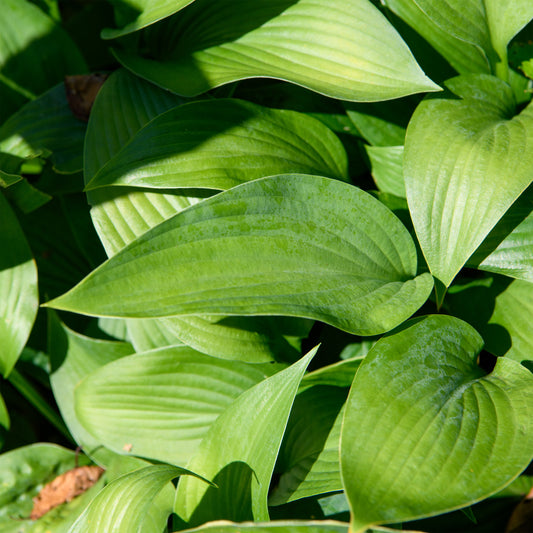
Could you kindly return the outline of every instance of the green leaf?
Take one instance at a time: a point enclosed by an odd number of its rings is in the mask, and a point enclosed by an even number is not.
[[[65,31],[33,4],[25,0],[2,0],[2,8],[0,12],[0,26],[2,30],[0,37],[0,99],[2,103],[0,110],[0,122],[2,122],[28,100],[34,98],[62,80],[65,74],[86,72],[87,67],[83,58],[74,43]]]
[[[3,446],[5,441],[6,435],[9,430],[10,426],[10,420],[9,413],[6,406],[5,402],[2,396],[0,394],[0,450]]]
[[[308,388],[317,385],[325,385],[337,387],[350,387],[356,372],[365,356],[362,355],[326,366],[318,369],[305,375],[300,386],[300,393]],[[372,341],[371,345],[375,344]]]
[[[490,33],[485,16],[485,2],[474,0],[449,0],[437,2],[430,0],[384,0],[384,4],[412,27],[421,35],[460,73],[491,73],[491,65],[496,61],[490,39]]]
[[[197,475],[192,472],[183,468],[166,465],[153,465],[126,474],[113,481],[101,490],[84,512],[70,529],[68,533],[97,533],[105,531],[140,531],[154,499],[171,480],[182,475]],[[161,517],[158,529],[165,526],[168,515]]]
[[[79,446],[83,448],[86,453],[100,464],[107,465],[113,454],[102,445],[102,441],[94,438],[83,426],[74,410],[74,392],[77,385],[82,379],[94,372],[103,365],[132,353],[132,347],[125,343],[112,342],[94,339],[83,336],[71,330],[59,321],[54,313],[49,313],[48,340],[48,351],[50,355],[51,368],[50,381],[54,397],[66,425]]]
[[[139,456],[184,466],[197,449],[200,441],[220,414],[224,412],[239,395],[278,369],[275,365],[260,366],[224,360],[201,354],[186,346],[174,346],[122,358],[95,371],[77,386],[75,394],[75,404],[76,414],[83,427],[108,448],[118,453],[132,453]]]
[[[404,146],[389,146],[385,147],[377,146],[364,146],[370,161],[372,176],[380,191],[404,198],[406,196],[403,172],[403,160]]]
[[[341,491],[343,487],[340,476],[339,445],[344,407],[348,388],[317,385],[299,393],[296,397],[277,462],[276,469],[280,475],[279,482],[271,492],[269,498],[269,505],[279,505],[299,499],[335,491]]]
[[[448,512],[483,499],[503,488],[529,464],[533,455],[533,375],[516,361],[500,358],[491,374],[486,375],[475,362],[483,344],[481,338],[471,326],[453,317],[434,315],[415,320],[395,334],[382,338],[368,354],[357,372],[347,403],[341,439],[341,463],[342,477],[351,508],[353,532],[361,532],[373,524],[390,523]]]
[[[482,335],[486,346],[486,350],[497,356],[504,356],[519,362],[528,361],[533,361],[533,330],[530,325],[533,314],[533,283],[496,276],[480,281],[474,282],[462,287],[458,285],[453,293],[449,293],[446,300],[450,310],[454,315],[468,322]]]
[[[137,31],[177,12],[192,2],[194,0],[135,0],[134,2],[128,1],[127,3],[115,0],[110,0],[115,4],[124,27],[117,29],[104,29],[101,33],[102,39],[113,39]]]
[[[416,277],[416,250],[408,231],[387,208],[368,194],[346,183],[316,176],[298,175],[283,175],[258,180],[239,186],[195,205],[156,227],[105,263],[69,292],[46,304],[56,308],[103,316],[148,317],[207,313],[298,316],[317,319],[350,332],[369,335],[388,331],[406,319],[423,304],[432,288],[432,280],[427,273]]]
[[[343,146],[335,135],[320,122],[304,114],[286,110],[268,109],[242,100],[226,99],[194,102],[172,109],[158,116],[141,129],[129,143],[97,173],[87,186],[88,190],[108,185],[156,188],[191,188],[228,189],[246,181],[287,172],[314,174],[348,180],[347,158]]]
[[[413,116],[407,132],[404,159],[404,176],[410,212],[418,238],[432,274],[445,286],[449,285],[457,273],[518,197],[527,189],[533,178],[533,159],[530,155],[533,142],[533,105],[529,105],[519,114],[514,116],[514,99],[508,85],[496,78],[482,75],[456,77],[446,84],[459,99],[451,96],[428,99],[422,102]]]
[[[76,119],[69,107],[66,98],[64,85],[60,84],[24,106],[7,120],[0,128],[0,151],[22,158],[32,158],[49,154],[55,169],[60,172],[75,172],[82,169],[83,142],[87,125]]]
[[[474,267],[485,271],[498,273],[518,279],[533,282],[533,188],[530,187],[513,205],[500,220],[473,255],[467,262],[467,266]]]
[[[144,78],[184,96],[194,96],[229,82],[255,77],[267,77],[285,80],[334,98],[353,101],[378,101],[439,89],[420,69],[406,44],[381,13],[367,0],[282,0],[274,3],[268,0],[257,0],[251,3],[244,0],[197,0],[177,15],[147,29],[145,35],[152,59],[117,49],[114,54],[124,66]]]
[[[142,352],[163,347],[177,345],[183,343],[171,329],[164,324],[163,319],[125,319],[124,322],[126,325],[127,333],[136,352]]]
[[[205,524],[197,528],[187,530],[188,533],[238,533],[250,531],[250,533],[348,533],[348,524],[341,522],[331,521],[301,521],[297,520],[275,521],[262,523],[254,522],[246,522],[234,523],[222,520]]]
[[[37,313],[38,305],[37,270],[32,254],[25,237],[16,217],[4,196],[0,191],[0,303],[0,344],[2,348],[0,352],[0,371],[4,378],[8,376],[15,364],[29,336]]]
[[[216,483],[217,488],[207,487],[193,478],[181,478],[176,497],[175,512],[192,527],[216,519],[228,519],[241,521],[253,518],[257,520],[268,520],[267,496],[274,467],[291,408],[302,377],[317,348],[313,349],[292,366],[259,383],[242,394],[215,422],[199,446],[188,467]]]
[[[33,507],[32,498],[36,496],[43,486],[65,471],[75,467],[75,453],[59,446],[40,443],[16,449],[0,455],[0,527],[2,531],[15,521],[19,527],[23,523],[16,519],[29,517]],[[87,464],[85,458],[81,457],[80,464]]]

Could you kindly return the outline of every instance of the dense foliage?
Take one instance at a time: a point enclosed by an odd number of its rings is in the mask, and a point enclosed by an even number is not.
[[[533,90],[533,2],[527,0],[199,0],[2,0],[0,12],[0,423],[0,532],[168,532],[175,531],[296,533],[390,531],[518,533],[521,501],[533,486],[529,465],[533,457]]]

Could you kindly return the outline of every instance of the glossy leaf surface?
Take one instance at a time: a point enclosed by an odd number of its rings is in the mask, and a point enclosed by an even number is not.
[[[39,300],[37,286],[37,269],[30,249],[23,232],[15,215],[4,195],[0,191],[0,303],[0,347],[0,372],[4,377],[8,376],[16,362],[30,334],[37,312]]]
[[[83,427],[106,446],[118,453],[132,453],[139,456],[184,466],[196,451],[200,442],[213,423],[232,403],[240,394],[268,376],[276,368],[227,361],[201,354],[186,346],[174,346],[123,358],[107,365],[92,373],[77,387],[75,395],[76,413]]]
[[[459,270],[515,201],[527,188],[533,180],[531,149],[533,142],[533,106],[529,105],[517,115],[513,116],[515,112],[514,99],[508,86],[494,77],[478,75],[455,78],[446,83],[458,98],[450,96],[428,99],[421,103],[414,115],[407,132],[404,159],[404,174],[409,208],[418,238],[432,274],[447,287]]]
[[[276,459],[292,405],[303,375],[311,359],[316,352],[315,348],[293,365],[265,380],[243,393],[216,421],[198,448],[188,467],[217,484],[218,488],[207,487],[194,478],[181,478],[176,497],[175,512],[192,526],[216,519],[227,519],[242,521],[253,518],[257,520],[268,520],[267,496]]]
[[[416,251],[407,230],[389,210],[365,192],[342,182],[314,176],[298,175],[281,175],[244,184],[194,206],[156,227],[104,264],[68,293],[48,303],[52,307],[95,315],[141,317],[198,314],[274,314],[318,319],[351,332],[369,335],[389,330],[410,316],[426,300],[433,283],[428,274],[416,277]]]
[[[439,89],[420,69],[406,44],[381,13],[368,0],[282,0],[275,2],[259,0],[252,3],[241,0],[197,0],[176,16],[148,29],[146,37],[158,61],[116,49],[115,54],[124,66],[141,76],[184,96],[194,96],[229,82],[255,77],[270,77],[285,80],[334,98],[347,100],[376,101]]]
[[[481,336],[467,324],[453,317],[434,315],[415,320],[395,334],[381,339],[367,355],[357,373],[348,399],[341,440],[341,472],[352,513],[352,531],[363,531],[373,524],[397,522],[442,513],[472,504],[500,490],[522,471],[532,459],[533,441],[532,422],[533,375],[516,361],[499,358],[493,371],[488,375],[475,363],[482,346]]]
[[[195,102],[172,109],[158,116],[139,131],[129,143],[96,174],[85,188],[92,189],[108,185],[156,188],[188,188],[227,189],[254,179],[288,172],[323,175],[347,180],[347,159],[344,149],[336,136],[320,122],[304,114],[291,111],[270,109],[241,100],[228,99]]]

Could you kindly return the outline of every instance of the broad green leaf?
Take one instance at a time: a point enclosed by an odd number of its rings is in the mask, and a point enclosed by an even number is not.
[[[122,358],[95,371],[77,386],[75,393],[75,406],[76,414],[83,427],[107,447],[118,453],[132,453],[139,456],[184,466],[197,449],[200,441],[220,414],[224,412],[239,395],[278,369],[275,365],[252,365],[220,359],[201,354],[186,346],[174,346]]]
[[[218,519],[228,519],[239,521],[251,519],[268,520],[267,498],[270,482],[286,425],[299,384],[306,369],[317,349],[316,347],[296,363],[288,368],[259,383],[241,395],[216,421],[200,444],[188,467],[214,482],[218,488],[207,487],[193,478],[181,478],[176,497],[175,512],[191,526]]]
[[[268,77],[288,81],[333,98],[354,101],[378,101],[439,89],[421,70],[404,41],[381,13],[367,0],[258,0],[254,2],[229,0],[197,0],[177,15],[147,29],[144,35],[150,49],[150,58],[117,49],[114,54],[124,66],[144,78],[184,96],[195,96],[226,83],[254,77]]]
[[[421,35],[460,73],[491,73],[491,67],[496,61],[490,38],[490,32],[487,22],[485,8],[486,0],[441,0],[437,2],[430,0],[384,0],[384,4],[412,27]]]
[[[148,317],[197,314],[278,315],[314,318],[350,332],[369,335],[388,331],[409,317],[427,298],[433,282],[427,273],[416,277],[416,250],[407,230],[386,207],[362,190],[337,180],[305,175],[280,175],[244,184],[195,205],[156,227],[109,260],[68,293],[48,303],[50,307],[103,316]]]
[[[113,481],[101,490],[84,512],[70,529],[68,533],[98,533],[106,531],[140,531],[153,501],[165,486],[173,479],[182,475],[197,475],[185,469],[167,465],[153,465],[126,474]],[[165,527],[168,516],[161,516],[161,520],[156,531]]]
[[[404,146],[389,146],[385,147],[377,146],[364,146],[370,161],[372,176],[380,191],[404,198],[406,196],[404,179],[403,174],[403,158]]]
[[[36,496],[43,486],[65,471],[75,467],[75,453],[59,446],[41,443],[15,449],[0,455],[0,527],[2,531],[14,522],[20,527],[26,523],[17,519],[29,517],[33,507],[32,498]],[[88,464],[86,459],[80,455],[80,465]]]
[[[533,159],[530,155],[533,144],[533,105],[529,105],[515,117],[514,99],[508,85],[494,77],[478,75],[453,78],[447,84],[454,95],[424,100],[417,109],[408,128],[404,156],[404,173],[407,196],[412,219],[423,252],[432,274],[447,287],[464,264],[515,201],[527,188],[533,180]]]
[[[318,385],[299,393],[296,397],[277,462],[276,471],[281,474],[277,486],[270,492],[269,505],[279,505],[299,499],[335,491],[341,491],[343,487],[340,476],[339,451],[339,444],[344,407],[348,389],[344,388]]]
[[[504,356],[519,362],[528,361],[533,361],[533,328],[531,328],[531,316],[533,316],[533,283],[495,276],[482,280],[477,280],[464,286],[457,285],[454,291],[448,295],[446,301],[451,312],[456,316],[470,323],[483,337],[487,351],[497,356]]]
[[[300,386],[300,393],[308,388],[317,385],[324,385],[338,387],[350,387],[356,372],[364,358],[364,355],[335,363],[318,369],[305,375]]]
[[[0,122],[2,122],[22,105],[61,81],[65,74],[79,74],[85,72],[87,68],[84,60],[76,46],[67,33],[37,7],[26,0],[2,0],[2,8],[0,12],[0,26],[2,30],[0,37],[0,99],[2,103],[0,110]]]
[[[22,158],[31,158],[49,154],[55,169],[61,172],[74,172],[82,169],[83,144],[86,127],[84,123],[76,119],[69,107],[66,98],[64,85],[60,84],[24,106],[7,120],[0,128],[0,151]]]
[[[341,439],[341,468],[343,481],[352,511],[352,532],[361,532],[374,524],[398,522],[443,513],[472,504],[500,490],[524,470],[533,457],[533,375],[516,361],[499,358],[493,371],[487,375],[476,365],[477,356],[482,347],[482,339],[472,327],[458,319],[441,314],[415,320],[396,333],[380,340],[368,354],[357,372],[347,403]]]
[[[115,7],[124,27],[117,29],[104,29],[101,34],[103,39],[112,39],[137,31],[177,12],[192,2],[194,0],[128,0],[127,3],[120,0],[111,0]]]
[[[131,342],[134,347],[136,352],[143,352],[167,346],[171,346],[183,343],[172,330],[163,323],[163,319],[126,319],[125,322],[127,329],[127,335],[131,338]]]
[[[505,214],[476,251],[467,262],[467,266],[475,267],[481,270],[497,273],[531,282],[533,281],[533,188],[530,187]]]
[[[65,423],[76,442],[88,455],[101,464],[107,465],[112,455],[102,444],[100,440],[94,438],[84,427],[80,422],[74,410],[74,392],[78,383],[84,378],[108,363],[132,353],[132,347],[125,343],[104,341],[83,336],[71,330],[59,321],[54,313],[49,313],[48,340],[48,351],[50,355],[51,368],[50,381],[55,400]]]
[[[0,191],[0,303],[0,347],[0,371],[4,378],[8,376],[16,362],[30,334],[37,312],[38,306],[37,269],[30,249],[16,216],[4,196]]]
[[[249,533],[348,533],[348,524],[331,520],[325,521],[303,521],[295,520],[264,522],[266,523],[250,522],[233,523],[225,520],[221,520],[204,524],[200,527],[187,530],[187,533],[239,533],[251,531]]]
[[[41,191],[29,183],[28,179],[23,179],[11,185],[5,190],[5,196],[10,202],[14,206],[23,213],[30,213],[38,209],[50,201],[53,197]]]
[[[266,362],[276,360],[295,360],[297,353],[284,336],[290,334],[290,329],[302,330],[298,326],[304,320],[292,319],[284,319],[280,317],[243,317],[197,316],[192,316],[174,317],[166,319],[144,319],[151,322],[155,321],[165,326],[165,331],[174,333],[180,341],[203,353],[217,357],[254,363]],[[299,335],[302,331],[295,331],[295,336]],[[309,329],[304,327],[304,336]],[[285,332],[283,326],[289,327]]]
[[[195,102],[174,108],[158,116],[141,129],[129,143],[97,173],[87,186],[88,190],[108,185],[156,188],[189,188],[226,189],[257,178],[289,172],[322,175],[347,180],[348,173],[346,153],[338,137],[320,122],[304,114],[286,110],[269,109],[242,100],[227,99]]]

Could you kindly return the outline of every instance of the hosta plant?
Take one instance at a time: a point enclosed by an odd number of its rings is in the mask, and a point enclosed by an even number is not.
[[[533,455],[533,102],[533,3],[529,0],[172,0],[112,0],[107,1],[3,0],[0,12],[0,445],[0,532],[55,532],[355,533],[397,531],[515,533],[520,500],[533,488],[530,466]]]

